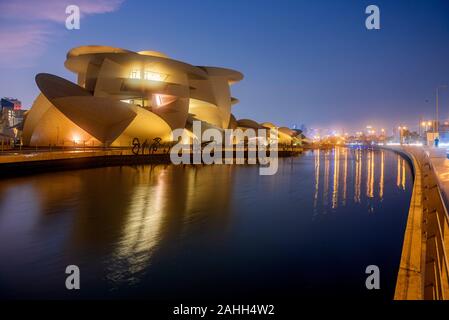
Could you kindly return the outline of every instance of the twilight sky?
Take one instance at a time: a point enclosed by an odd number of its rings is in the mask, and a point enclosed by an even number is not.
[[[411,126],[417,125],[420,116],[433,117],[435,106],[435,87],[440,84],[449,84],[449,0],[443,0],[247,0],[94,0],[0,0],[0,96],[18,97],[28,109],[39,92],[33,78],[38,72],[49,72],[75,81],[75,75],[64,68],[65,55],[70,48],[82,45],[97,44],[120,47],[132,50],[154,50],[164,52],[173,58],[194,64],[229,67],[243,72],[246,79],[232,87],[233,95],[242,101],[232,109],[237,118],[248,118],[289,126],[295,124],[356,130],[370,124],[391,129],[401,123]],[[82,12],[81,29],[68,31],[65,27],[65,7],[69,4],[77,4]],[[365,8],[371,4],[379,5],[381,12],[381,31],[368,31],[365,27]],[[449,89],[441,91],[441,117],[449,118]]]

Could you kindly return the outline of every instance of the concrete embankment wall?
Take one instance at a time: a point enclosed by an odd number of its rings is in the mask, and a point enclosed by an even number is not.
[[[74,170],[99,167],[150,164],[171,164],[170,154],[166,153],[161,153],[140,155],[135,155],[128,151],[93,151],[91,152],[55,152],[28,154],[10,155],[0,156],[0,177],[8,177],[26,175],[45,172],[49,172],[67,170]],[[298,154],[298,151],[278,151],[278,157],[290,157]],[[248,160],[248,153],[244,151],[244,158]],[[234,164],[236,155],[234,151]],[[223,154],[223,160],[226,156]]]
[[[449,299],[449,287],[447,254],[449,247],[449,233],[448,214],[437,176],[429,157],[429,153],[422,148],[404,147],[388,148],[402,155],[411,162],[414,173],[414,184],[404,237],[403,246],[394,299],[399,300],[424,300]]]

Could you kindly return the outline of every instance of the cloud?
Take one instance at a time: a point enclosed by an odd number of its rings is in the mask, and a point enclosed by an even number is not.
[[[24,67],[31,66],[37,57],[44,53],[52,33],[45,25],[35,24],[28,24],[12,27],[4,27],[0,28],[0,39],[2,39],[2,44],[0,47],[0,67]]]
[[[17,0],[12,1],[4,1],[0,2],[0,39],[2,39],[2,44],[0,47],[0,67],[22,67],[32,65],[38,57],[44,53],[50,40],[55,36],[57,28],[65,28],[65,21],[67,17],[65,10],[68,5],[77,5],[80,9],[82,17],[98,14],[103,14],[113,12],[119,9],[124,0]]]
[[[33,0],[16,0],[7,2],[0,3],[0,15],[6,18],[11,17],[18,19],[36,21],[43,21],[64,22],[67,16],[64,9],[69,5],[77,5],[80,9],[82,15],[88,15],[108,13],[115,11],[119,8],[123,1],[124,0],[43,0],[39,1]]]

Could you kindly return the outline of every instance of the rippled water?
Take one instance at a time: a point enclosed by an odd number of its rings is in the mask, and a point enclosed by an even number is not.
[[[259,176],[257,166],[126,166],[51,173],[0,181],[0,296],[10,298],[73,298],[130,297],[158,299],[216,299],[230,297],[279,299],[283,297],[372,297],[390,299],[393,295],[412,187],[412,177],[408,163],[393,152],[338,148],[334,150],[309,152],[295,158],[280,159],[279,172],[274,176]],[[374,264],[381,269],[381,290],[374,292],[365,290],[365,267]],[[73,263],[81,269],[81,291],[65,290],[65,267]]]

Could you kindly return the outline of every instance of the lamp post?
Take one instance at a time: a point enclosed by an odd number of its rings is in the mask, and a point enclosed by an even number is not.
[[[404,131],[408,129],[407,128],[406,126],[400,126],[398,127],[399,133],[400,142],[401,146],[403,144],[405,139],[403,138],[405,138],[404,135]]]
[[[436,118],[435,129],[435,133],[438,134],[439,130],[439,90],[445,88],[447,88],[447,85],[441,85],[436,88]]]

